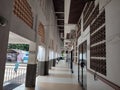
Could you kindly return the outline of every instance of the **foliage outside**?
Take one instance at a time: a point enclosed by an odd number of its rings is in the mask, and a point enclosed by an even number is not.
[[[8,47],[8,49],[18,49],[26,51],[29,51],[29,45],[27,44],[9,44]]]

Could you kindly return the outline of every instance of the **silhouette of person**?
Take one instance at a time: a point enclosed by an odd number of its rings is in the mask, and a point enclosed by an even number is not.
[[[17,53],[17,62],[15,64],[14,70],[17,74],[17,71],[19,66],[19,62],[21,62],[22,58],[20,54],[21,53]]]

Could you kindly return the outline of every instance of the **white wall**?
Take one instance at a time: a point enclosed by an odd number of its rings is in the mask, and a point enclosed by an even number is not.
[[[95,2],[96,6],[99,2],[99,10],[102,10],[104,6],[105,7],[106,17],[106,23],[105,21],[106,25],[106,48],[107,56],[106,54],[107,70],[107,76],[105,76],[101,74],[98,73],[99,75],[116,84],[120,86],[120,77],[119,79],[120,74],[119,70],[120,68],[120,64],[119,66],[120,62],[119,57],[120,50],[119,46],[120,48],[120,24],[119,26],[120,22],[120,18],[119,20],[120,12],[120,0],[96,0]],[[88,72],[87,75],[87,90],[114,90],[114,89],[100,80],[96,81],[94,81],[94,79],[93,75]],[[78,46],[83,42],[86,40],[87,40],[87,68],[90,69],[90,34],[89,30],[90,32],[90,28],[89,25],[83,33],[83,19],[81,19],[82,21],[81,25],[82,33],[81,31],[82,35],[78,38]],[[83,17],[81,14],[81,18]]]
[[[37,55],[36,54],[36,43],[32,42],[29,44],[29,57],[28,64],[36,64],[37,60],[36,62],[37,59],[36,58]]]
[[[106,9],[106,34],[107,38],[106,36],[107,41],[106,46],[107,44],[107,79],[111,81],[120,86],[120,71],[119,73],[120,69],[119,71],[120,67],[120,17],[119,19],[120,15],[120,0],[112,0],[110,4],[107,5],[105,11]]]
[[[37,38],[37,45],[41,45],[42,44],[42,46],[46,49],[45,51],[46,55],[44,56],[46,56],[45,60],[48,60],[49,53],[49,49],[50,41],[53,40],[54,42],[54,48],[56,48],[56,44],[57,45],[59,52],[61,48],[61,40],[60,40],[58,31],[56,25],[57,27],[56,19],[54,11],[53,4],[52,0],[42,0],[46,6],[44,7],[41,5],[40,7],[40,0],[28,0],[29,5],[30,4],[33,14],[34,19],[33,22],[34,20],[33,28],[31,28],[23,21],[18,17],[15,15],[14,14],[12,10],[13,8],[13,4],[12,4],[11,3],[10,9],[12,13],[10,25],[10,31],[11,31],[31,41],[36,42],[36,36]],[[40,22],[44,25],[45,33],[45,43],[41,43],[39,34],[36,34]],[[13,1],[15,0],[12,0],[12,3],[14,2]],[[37,20],[36,18],[37,15]],[[53,50],[54,52],[54,49]]]
[[[45,0],[45,4],[47,5],[47,8],[43,9],[45,8],[41,7],[39,3],[37,1],[38,7],[37,6],[38,16],[38,20],[39,18],[38,24],[39,22],[39,21],[44,25],[45,31],[45,44],[42,46],[44,46],[46,50],[45,53],[46,55],[45,60],[47,60],[49,56],[49,50],[51,50],[55,52],[56,52],[56,45],[58,50],[57,51],[58,53],[61,49],[61,41],[59,35],[59,33],[57,29],[57,24],[55,15],[54,10],[53,4],[52,0]],[[53,39],[54,45],[54,49],[50,49],[49,46],[51,46],[51,42]],[[55,57],[55,54],[54,55]]]
[[[19,35],[32,41],[35,41],[35,30],[33,30],[25,23],[23,23],[25,22],[20,19],[18,19],[20,18],[16,16],[12,13],[11,23],[10,27],[10,31],[11,31]]]
[[[104,83],[100,80],[99,79],[96,81],[94,81],[94,79],[93,75],[88,72],[87,73],[87,90],[115,90],[108,85]]]

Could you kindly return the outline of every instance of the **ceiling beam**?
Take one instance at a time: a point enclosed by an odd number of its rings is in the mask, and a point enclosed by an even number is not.
[[[64,27],[64,25],[56,25],[59,27]]]
[[[64,12],[54,12],[57,14],[64,14]]]
[[[56,20],[65,20],[63,19],[59,19],[59,18]]]
[[[64,29],[59,29],[59,31],[64,31]]]

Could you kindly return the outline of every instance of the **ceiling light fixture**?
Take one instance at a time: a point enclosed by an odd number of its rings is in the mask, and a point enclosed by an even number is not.
[[[94,1],[96,0],[82,0],[80,1],[87,2]]]
[[[0,16],[0,26],[1,26],[3,27],[7,25],[7,20],[2,16]]]

